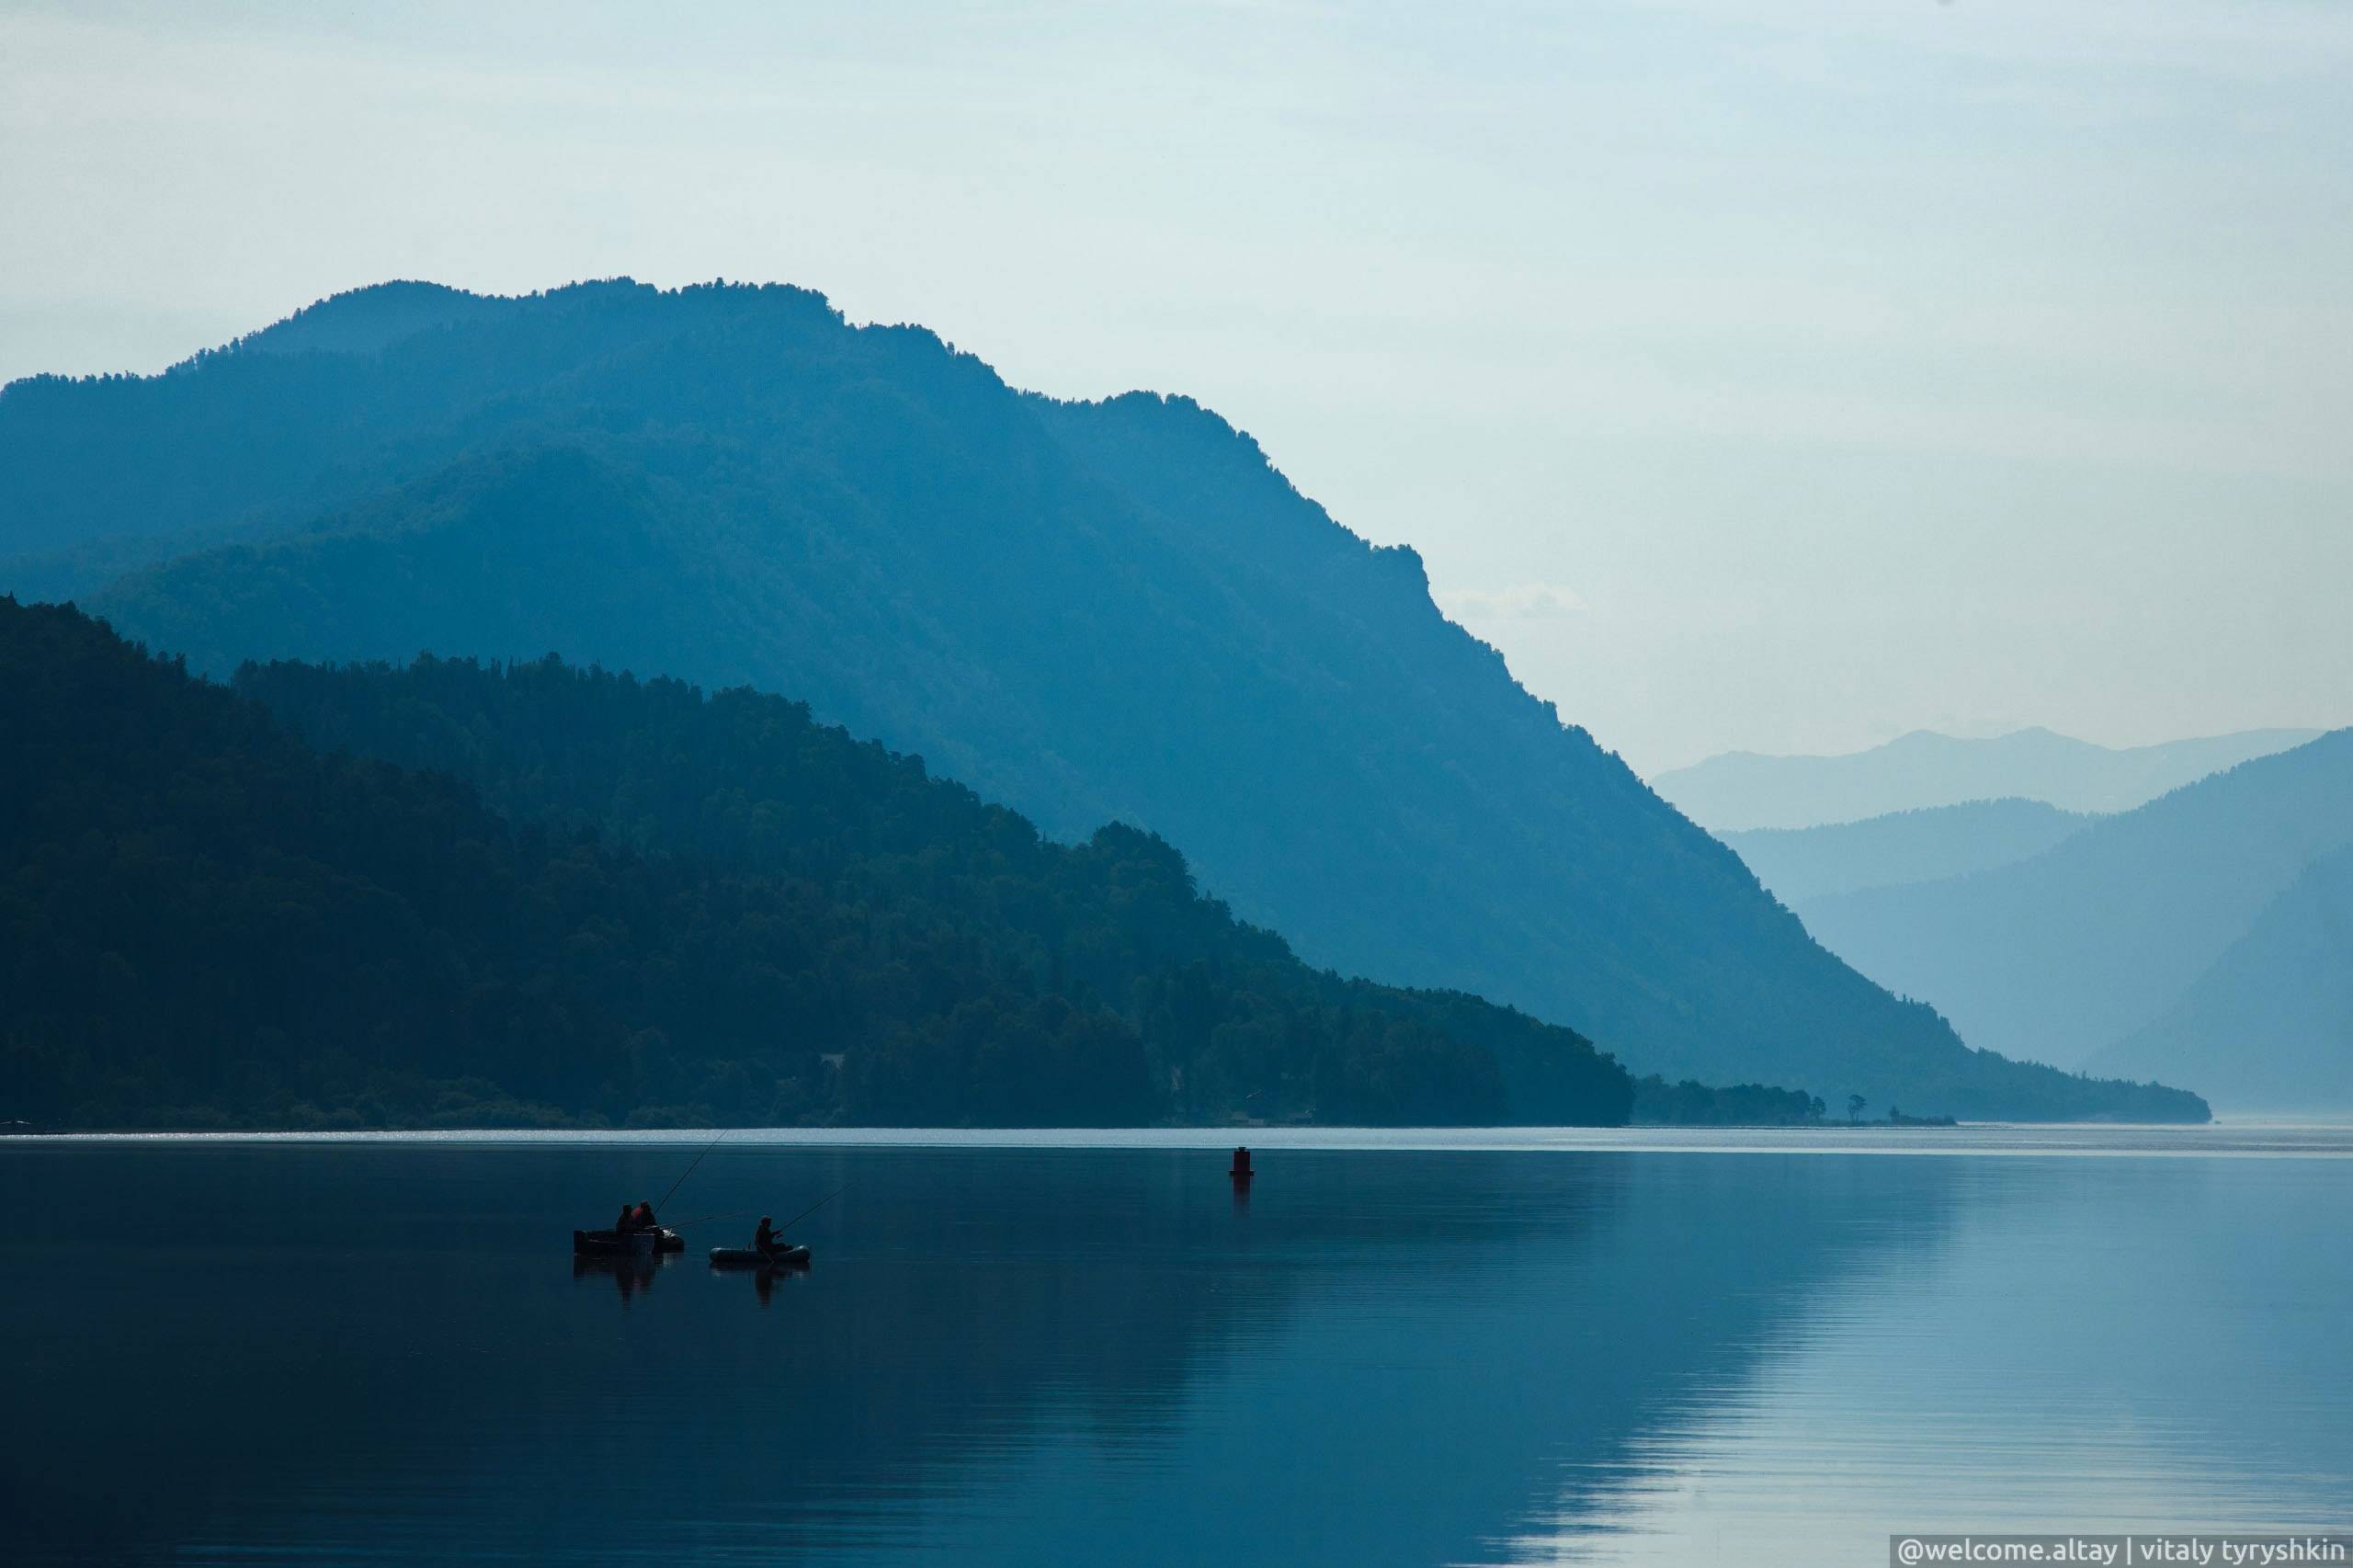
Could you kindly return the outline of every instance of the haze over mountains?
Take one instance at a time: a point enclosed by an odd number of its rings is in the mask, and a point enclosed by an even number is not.
[[[1289,484],[1251,441],[1190,402],[1144,394],[1073,404],[1015,392],[981,362],[916,328],[849,328],[821,297],[793,289],[702,288],[668,293],[621,282],[495,301],[415,285],[359,291],[159,378],[17,382],[0,394],[0,505],[20,543],[7,583],[84,594],[125,631],[221,676],[249,658],[407,659],[418,652],[567,659],[786,694],[1075,840],[1115,820],[1165,834],[1244,918],[1279,928],[1310,961],[1397,983],[1469,990],[1582,1030],[1642,1073],[1786,1085],[1927,1112],[2025,1117],[2131,1113],[2146,1096],[1967,1049],[1929,1006],[1898,1001],[1822,950],[1731,853],[1653,794],[1619,759],[1512,682],[1497,654],[1441,617],[1412,551],[1369,547]]]
[[[2268,1110],[2353,1110],[2353,847],[2318,858],[2258,915],[2251,926],[2154,1020],[2094,1055],[2091,1065],[2099,1072],[2156,1073],[2174,1082],[2193,1082],[2233,1106]]]
[[[1904,994],[1932,998],[1970,1040],[2060,1065],[2083,1064],[2122,1036],[2154,1031],[2101,1062],[2195,1061],[2211,1074],[2198,1086],[2221,1094],[2261,1086],[2268,1095],[2295,1069],[2262,1066],[2260,1037],[2304,1017],[2338,1020],[2293,1048],[2285,1060],[2309,1063],[2320,1040],[2342,1035],[2343,975],[2353,952],[2334,944],[2332,858],[2353,840],[2353,730],[2336,730],[2295,749],[2245,762],[2130,812],[2095,821],[2039,855],[1977,874],[1856,892],[1806,902],[1800,910],[1810,930],[1867,973]],[[2199,978],[2227,959],[2211,982]]]
[[[1972,1040],[2020,1056],[2190,1085],[2233,1108],[2333,1111],[2353,1107],[2353,927],[2348,919],[2347,840],[2353,839],[2353,771],[2344,765],[2344,731],[2205,777],[2125,813],[2074,813],[2035,799],[1979,801],[1803,828],[1730,831],[1720,834],[1831,950],[1898,992],[1931,1000]],[[2292,732],[2264,732],[2146,749],[2142,759],[2197,760]],[[1746,811],[1738,801],[1718,802],[1728,815]]]
[[[2006,799],[1920,809],[1853,822],[1795,829],[1760,829],[1720,834],[1776,896],[1796,908],[1823,898],[1874,887],[1935,881],[1994,869],[2042,853],[2097,819],[2089,814],[2065,812],[2037,800]]]
[[[1718,832],[1803,828],[1974,801],[2016,798],[2040,801],[2070,812],[2104,813],[2130,810],[2182,785],[2249,759],[2311,741],[2320,732],[2275,728],[2116,750],[2032,727],[1992,739],[1963,739],[1919,730],[1865,752],[1836,756],[1775,756],[1733,752],[1656,776],[1652,787],[1698,822]]]

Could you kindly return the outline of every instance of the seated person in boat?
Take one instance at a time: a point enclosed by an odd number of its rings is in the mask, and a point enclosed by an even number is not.
[[[631,1228],[635,1231],[655,1231],[659,1229],[651,1201],[641,1200],[636,1206],[631,1216]]]
[[[632,1232],[634,1215],[632,1206],[624,1201],[613,1229],[616,1234],[625,1235]]]
[[[762,1215],[759,1220],[754,1241],[754,1248],[763,1256],[773,1256],[787,1249],[790,1244],[774,1232],[771,1216]]]

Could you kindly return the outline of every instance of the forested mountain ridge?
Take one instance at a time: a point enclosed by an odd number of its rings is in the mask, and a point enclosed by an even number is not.
[[[530,335],[510,331],[519,312],[534,305],[561,313],[590,312],[649,292],[620,285],[586,285],[527,301],[486,299],[429,285],[401,283],[349,291],[156,376],[30,377],[0,387],[0,517],[9,521],[0,567],[28,558],[103,550],[106,560],[138,562],[142,540],[156,546],[147,560],[164,559],[188,535],[300,525],[316,514],[438,470],[490,432],[543,423],[548,408],[510,395],[516,385],[565,377],[565,356],[530,355]],[[487,355],[432,353],[461,324],[479,334]],[[826,313],[823,300],[801,290],[777,290],[776,307]],[[398,353],[417,373],[369,374]],[[608,311],[599,319],[607,332],[622,324]],[[70,584],[80,594],[95,585],[85,577]]]
[[[467,780],[502,814],[596,832],[649,855],[682,854],[822,888],[835,902],[956,932],[1057,991],[1104,1000],[1154,1044],[1176,1037],[1192,1043],[1154,1053],[1180,1073],[1170,1105],[1197,1118],[1257,1101],[1261,1115],[1303,1097],[1269,1092],[1279,1062],[1295,1054],[1302,1026],[1281,1009],[1350,1006],[1414,1023],[1479,1049],[1458,1063],[1465,1084],[1393,1085],[1389,1104],[1406,1117],[1416,1096],[1448,1107],[1484,1094],[1525,1121],[1565,1113],[1622,1120],[1623,1073],[1578,1035],[1458,993],[1410,992],[1307,971],[1278,935],[1235,921],[1223,904],[1198,893],[1180,854],[1155,837],[1113,823],[1076,847],[1045,838],[1025,818],[927,770],[924,763],[815,722],[805,705],[741,688],[707,696],[683,683],[574,669],[552,658],[505,668],[426,658],[407,666],[246,665],[235,685],[316,746],[363,753]]]
[[[126,630],[223,676],[245,658],[399,659],[436,652],[584,661],[794,694],[827,720],[914,754],[1067,838],[1123,820],[1185,844],[1206,884],[1319,963],[1385,980],[1475,992],[1590,1033],[1641,1072],[1836,1086],[1927,1113],[2022,1117],[2119,1114],[2129,1095],[1966,1049],[1928,1006],[1899,1002],[1824,953],[1729,852],[1654,796],[1620,762],[1513,682],[1498,655],[1438,614],[1413,551],[1367,545],[1292,487],[1248,438],[1189,402],[1139,393],[1091,404],[1028,398],[922,330],[848,327],[819,297],[798,290],[602,285],[420,312],[430,324],[362,352],[226,351],[153,381],[19,384],[0,396],[0,449],[44,469],[0,485],[56,548],[170,538],[234,521],[253,542],[199,551],[114,584],[96,601]],[[313,335],[369,303],[366,293],[323,305]]]
[[[1462,995],[1410,993],[1308,971],[1274,935],[1242,926],[1198,892],[1175,849],[1129,827],[1064,846],[906,759],[816,726],[793,704],[739,693],[708,705],[686,687],[536,666],[514,678],[453,665],[410,672],[256,672],[318,726],[329,694],[354,698],[353,722],[449,737],[435,691],[479,699],[469,721],[494,709],[521,766],[476,769],[550,814],[599,789],[618,827],[497,815],[459,779],[303,746],[256,702],[188,678],[74,611],[0,602],[0,729],[10,744],[0,795],[0,1055],[5,1114],[47,1125],[321,1125],[751,1121],[1045,1125],[1214,1119],[1235,1113],[1345,1121],[1624,1121],[1634,1093],[1625,1071],[1574,1033]],[[625,756],[643,764],[592,785],[534,739],[582,740],[599,765]],[[714,778],[758,779],[722,754],[736,746],[789,782],[757,796],[696,793]]]
[[[1130,913],[1137,898],[1142,835],[1116,824],[1097,831],[1092,846],[1131,846],[1122,881],[1104,877],[1105,860],[1042,838],[1029,822],[904,757],[814,722],[805,705],[741,688],[706,696],[682,683],[580,670],[551,658],[500,668],[425,656],[407,666],[244,665],[234,686],[320,748],[354,751],[466,779],[505,814],[599,833],[646,853],[683,852],[816,885],[843,903],[885,909],[971,934],[1057,987],[1120,1000],[1151,1041],[1168,1026],[1161,1015],[1206,1011],[1217,1019],[1185,1071],[1226,1104],[1244,1100],[1243,1076],[1222,1056],[1261,1031],[1219,998],[1234,974],[1258,975],[1262,992],[1297,984],[1296,964],[1279,937],[1234,922],[1221,903],[1175,893],[1183,862],[1155,840],[1167,909],[1148,929]],[[1591,1082],[1581,1040],[1461,993],[1401,993],[1323,975],[1318,996],[1382,994],[1385,1006],[1492,1051],[1508,1103],[1520,1108],[1585,1103],[1615,1087]],[[1638,1085],[1643,1114],[1719,1123],[1800,1120],[1820,1114],[1802,1091],[1665,1085]],[[2188,1114],[2188,1097],[2149,1089],[2136,1096],[2143,1115]]]

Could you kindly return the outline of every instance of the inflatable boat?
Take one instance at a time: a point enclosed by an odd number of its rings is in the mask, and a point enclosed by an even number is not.
[[[811,1258],[810,1251],[805,1245],[786,1245],[766,1255],[754,1248],[713,1247],[709,1254],[713,1267],[765,1267],[806,1266]]]
[[[655,1253],[676,1253],[684,1251],[683,1239],[675,1232],[664,1226],[655,1230],[623,1233],[609,1230],[589,1231],[575,1230],[573,1233],[575,1256],[646,1256]]]

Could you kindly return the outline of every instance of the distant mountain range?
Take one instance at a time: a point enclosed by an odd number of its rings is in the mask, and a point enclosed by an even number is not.
[[[1790,763],[1881,760],[1880,776],[1813,774],[1812,806],[1798,806],[1802,768],[1746,776],[1760,799],[1783,811],[1848,809],[1862,784],[1892,788],[1901,775],[1885,754],[1906,749],[1913,762],[1966,760],[1915,779],[1944,789],[2005,758],[2094,759],[2066,785],[2086,800],[2139,772],[2128,796],[2156,778],[2255,747],[2261,756],[2120,814],[2098,817],[2026,799],[1971,801],[1805,828],[1761,828],[1719,834],[1827,947],[1894,991],[1932,1002],[1976,1044],[2102,1074],[2188,1085],[2228,1107],[2281,1111],[2353,1108],[2353,851],[2333,847],[2353,836],[2353,771],[2343,765],[2346,731],[2274,751],[2301,732],[2262,731],[2122,753],[2033,742],[1928,744],[1925,736],[1848,759],[1754,759]],[[2060,783],[2064,772],[2019,767],[2004,776]],[[1739,770],[1724,768],[1699,781],[1701,790],[1740,783]]]
[[[407,660],[419,651],[582,662],[787,694],[1076,840],[1120,821],[1183,845],[1203,883],[1248,921],[1281,929],[1311,963],[1403,984],[1475,993],[1582,1031],[1641,1073],[1785,1085],[1931,1113],[2029,1118],[2144,1113],[2147,1096],[1969,1050],[1930,1006],[1900,1002],[1826,953],[1728,851],[1651,792],[1617,757],[1511,681],[1500,656],[1439,615],[1415,552],[1367,545],[1290,485],[1250,439],[1191,402],[1138,393],[1090,404],[1017,393],[983,363],[915,327],[851,328],[819,295],[782,287],[658,290],[618,281],[502,300],[409,284],[347,294],[162,377],[20,381],[0,392],[0,508],[19,548],[0,583],[83,596],[128,632],[218,676],[252,658]]]
[[[1696,821],[1720,833],[1766,829],[1797,829],[1968,802],[2012,798],[2042,802],[2073,812],[2109,813],[2131,810],[2178,787],[2244,761],[2288,749],[2316,737],[2318,730],[2261,730],[2115,750],[2033,727],[1992,739],[1962,739],[1920,730],[1861,753],[1832,756],[1781,756],[1733,752],[1656,776],[1652,787]]]
[[[2233,1106],[2263,1110],[2353,1110],[2353,847],[2318,858],[2263,910],[2247,931],[2156,1018],[2091,1058],[2094,1070],[2129,1074],[2161,1074],[2170,1082],[2195,1082],[2211,1096]]]
[[[2110,1042],[2156,1026],[2196,981],[2204,988],[2166,1025],[2105,1062],[2222,1061],[2224,1052],[2256,1055],[2262,1020],[2323,1011],[2351,955],[2301,967],[2294,956],[2329,949],[2325,919],[2331,872],[2313,869],[2353,841],[2353,730],[2337,730],[2294,749],[2244,763],[2129,812],[2093,822],[2037,856],[1972,875],[1858,892],[1801,903],[1802,919],[1825,945],[1893,990],[1932,1000],[1968,1038],[2012,1053],[2066,1065],[2086,1062]],[[2248,944],[2209,985],[2199,979],[2245,939]],[[2282,898],[2308,873],[2318,880],[2295,898]],[[2272,1003],[2255,1005],[2263,984],[2278,988]],[[2207,1031],[2196,1051],[2187,1039],[2193,1025]],[[2235,1024],[2226,1020],[2231,1006],[2249,1008]]]
[[[2010,799],[1927,808],[1863,820],[1801,829],[1760,829],[1720,834],[1776,896],[1795,908],[1824,898],[1875,887],[1934,881],[1995,869],[2042,853],[2096,819],[2089,814],[2065,812],[2040,801]]]

